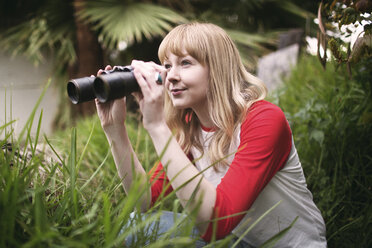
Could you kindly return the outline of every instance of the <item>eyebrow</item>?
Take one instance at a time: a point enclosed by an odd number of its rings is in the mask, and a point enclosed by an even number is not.
[[[177,60],[180,60],[181,58],[181,60],[185,58],[190,58],[198,61],[198,60],[189,54],[188,53],[186,54],[181,56],[175,55],[177,58]],[[165,58],[163,61],[163,64],[168,63],[166,62],[170,63],[170,62],[169,58]]]

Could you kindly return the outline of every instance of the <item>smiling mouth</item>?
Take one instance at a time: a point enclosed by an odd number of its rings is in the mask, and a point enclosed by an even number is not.
[[[171,91],[172,95],[176,96],[177,95],[181,94],[182,92],[186,90],[187,89],[172,89]]]

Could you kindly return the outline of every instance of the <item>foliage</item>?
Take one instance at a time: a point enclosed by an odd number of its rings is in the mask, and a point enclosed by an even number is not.
[[[278,34],[285,29],[303,27],[313,15],[315,3],[303,3],[298,0],[249,0],[215,1],[203,0],[199,1],[179,0],[172,1],[164,0],[142,1],[122,0],[26,0],[15,0],[0,2],[0,12],[5,25],[0,25],[0,49],[13,55],[25,55],[37,65],[45,63],[45,57],[54,64],[52,73],[59,80],[53,80],[60,90],[60,106],[54,122],[55,127],[63,128],[80,115],[90,115],[94,112],[93,105],[86,104],[77,106],[65,104],[66,96],[66,83],[69,78],[74,78],[93,75],[106,64],[117,65],[123,65],[128,64],[134,59],[158,62],[157,57],[157,51],[161,38],[173,27],[178,24],[194,20],[216,23],[227,30],[238,45],[244,64],[250,71],[254,71],[256,63],[259,57],[276,48]]]
[[[50,1],[46,0],[41,3],[38,8],[33,9],[33,12],[28,13],[26,20],[14,26],[1,30],[0,37],[1,39],[0,44],[5,51],[12,51],[13,54],[21,54],[25,55],[31,59],[37,64],[43,61],[44,57],[43,52],[47,51],[52,54],[54,61],[58,61],[55,65],[58,72],[62,72],[66,73],[67,68],[76,62],[76,34],[74,16],[73,1],[54,0]],[[95,30],[105,46],[116,47],[119,41],[132,41],[135,36],[139,42],[143,34],[146,38],[164,35],[164,32],[170,30],[172,26],[171,23],[185,22],[185,19],[180,15],[169,9],[159,7],[149,3],[136,3],[129,1],[105,0],[107,1],[89,1],[81,12],[77,13],[79,17],[96,25]],[[142,15],[134,17],[135,13]]]
[[[325,51],[328,45],[333,55],[339,63],[347,63],[348,65],[357,63],[364,58],[372,56],[372,2],[368,0],[326,0],[321,3],[319,7],[318,14],[319,27],[320,31],[318,35],[319,42],[318,46],[322,45]],[[349,37],[356,31],[353,29],[359,26],[363,26],[363,30],[359,35],[352,48],[350,46],[350,42],[344,42],[339,36]],[[322,58],[318,50],[318,56],[324,67],[326,62],[326,53]],[[327,33],[327,29],[335,31],[335,33]],[[351,73],[350,68],[348,68],[350,75]]]
[[[188,1],[182,0],[173,2],[165,1],[143,1],[139,2],[114,0],[96,1],[87,1],[79,4],[83,6],[80,12],[74,14],[73,0],[66,1],[58,0],[45,0],[31,4],[18,0],[13,4],[4,2],[2,12],[4,19],[15,20],[0,29],[1,46],[3,50],[25,55],[37,64],[43,62],[45,50],[49,52],[55,61],[59,61],[55,65],[58,72],[65,72],[76,60],[76,29],[74,19],[75,15],[91,25],[96,33],[102,46],[108,50],[116,50],[120,42],[127,42],[129,46],[132,42],[140,43],[143,39],[150,40],[157,37],[161,37],[175,25],[193,20],[209,21],[220,25],[228,30],[232,30],[237,42],[249,50],[244,52],[243,57],[252,53],[257,55],[267,52],[267,48],[275,49],[275,44],[278,33],[271,31],[295,27],[304,27],[304,20],[313,16],[314,4],[307,4],[308,11],[298,7],[304,5],[293,0],[237,1]],[[246,58],[247,65],[253,66],[254,60],[258,58],[251,55]],[[18,8],[23,5],[28,6],[27,10]],[[17,13],[21,14],[17,18],[13,17]]]
[[[117,49],[119,42],[125,42],[129,44],[133,43],[134,41],[141,42],[143,37],[149,40],[156,36],[163,36],[172,28],[174,23],[186,23],[187,20],[175,12],[167,8],[147,3],[133,3],[114,0],[109,1],[89,1],[84,3],[84,7],[80,13],[77,13],[84,19],[95,24],[94,29],[99,32],[102,39],[102,44],[106,47],[112,49]]]
[[[372,71],[367,65],[371,64],[371,59],[361,63],[353,69],[354,77],[351,81],[346,70],[341,66],[337,66],[337,62],[331,62],[328,69],[324,71],[314,57],[302,57],[300,62],[282,88],[272,95],[272,100],[284,110],[291,126],[295,142],[309,186],[326,222],[328,243],[329,247],[371,247],[372,225],[371,207],[372,199],[371,187],[372,183],[372,139]]]
[[[10,52],[13,56],[20,54],[24,55],[30,59],[36,66],[45,62],[45,55],[54,57],[58,62],[56,70],[61,73],[67,69],[67,66],[72,64],[76,59],[76,53],[74,45],[75,34],[74,29],[73,10],[71,5],[65,3],[65,1],[58,0],[56,1],[45,1],[42,6],[38,8],[34,7],[32,12],[22,15],[21,22],[11,26],[6,29],[2,28],[0,34],[0,43],[3,51]]]

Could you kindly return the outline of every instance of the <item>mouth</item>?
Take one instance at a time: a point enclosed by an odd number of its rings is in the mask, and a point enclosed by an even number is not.
[[[175,96],[179,95],[184,91],[187,89],[172,89],[171,92],[172,95]]]

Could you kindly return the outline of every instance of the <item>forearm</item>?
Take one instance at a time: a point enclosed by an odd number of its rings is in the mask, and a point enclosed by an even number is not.
[[[113,156],[116,167],[124,189],[126,193],[128,193],[135,180],[141,180],[143,186],[145,190],[141,200],[141,207],[143,211],[147,209],[150,205],[151,193],[150,189],[146,185],[147,181],[146,178],[146,173],[138,159],[133,149],[126,131],[125,126],[115,127],[105,128],[105,132],[106,136],[111,148],[111,152]]]
[[[158,154],[162,154],[161,161],[166,171],[167,176],[176,192],[176,194],[182,205],[191,211],[200,204],[197,218],[199,231],[203,233],[206,229],[209,221],[211,217],[216,197],[216,191],[213,185],[204,178],[187,157],[166,124],[159,125],[155,128],[148,130]]]

